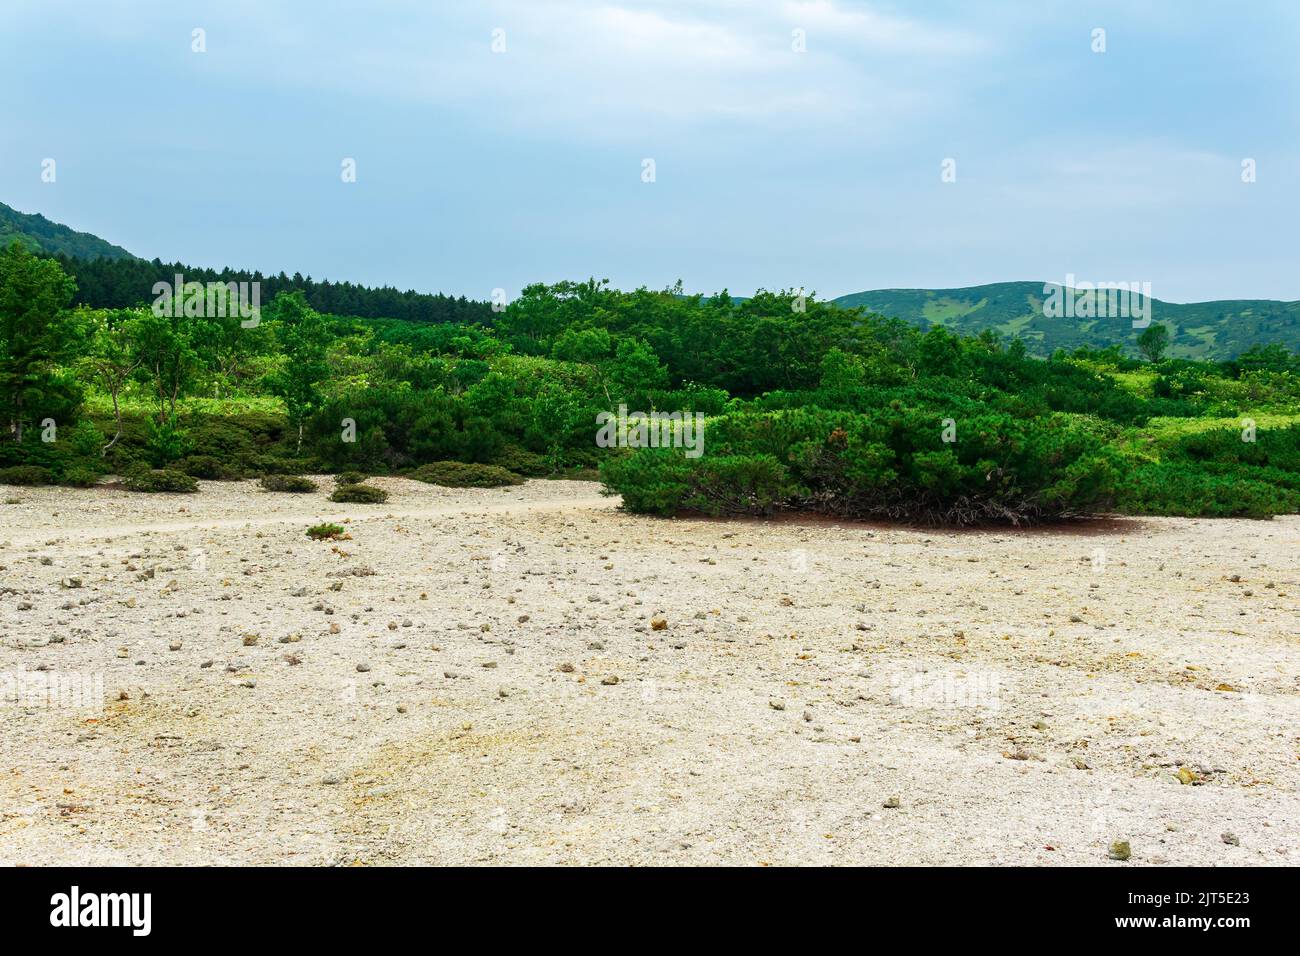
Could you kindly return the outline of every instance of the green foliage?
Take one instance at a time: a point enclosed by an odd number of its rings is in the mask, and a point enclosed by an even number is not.
[[[330,523],[324,523],[309,527],[306,531],[306,535],[310,538],[317,541],[324,540],[336,540],[345,537],[345,530],[341,525]]]
[[[142,469],[126,476],[123,483],[126,489],[134,492],[155,493],[191,493],[198,491],[198,483],[196,479],[179,471],[168,469]]]
[[[284,400],[291,424],[298,430],[297,449],[301,448],[303,427],[307,417],[324,401],[320,383],[327,376],[326,351],[329,338],[328,326],[320,315],[308,306],[301,292],[278,296],[264,315],[282,352],[282,360],[277,370],[267,378],[270,391]]]
[[[58,483],[66,486],[82,488],[87,488],[95,486],[101,477],[99,472],[89,466],[74,466],[69,468],[60,476]]]
[[[235,477],[229,467],[219,459],[210,455],[190,455],[176,461],[174,465],[175,469],[193,477],[206,480],[227,480]]]
[[[943,423],[929,411],[895,406],[864,414],[810,409],[776,413],[739,413],[708,422],[704,456],[691,460],[672,450],[643,449],[605,463],[601,477],[630,510],[668,514],[685,507],[717,514],[766,514],[777,508],[798,508],[852,517],[883,517],[931,523],[1023,522],[1093,512],[1107,507],[1114,484],[1118,457],[1093,427],[1064,414],[1027,420],[990,412],[964,421],[955,442],[943,442]]]
[[[35,486],[53,484],[53,473],[47,468],[34,465],[17,465],[0,469],[0,485]]]
[[[339,472],[335,477],[336,483],[338,485],[360,484],[366,480],[367,475],[362,472],[353,470]]]
[[[424,465],[410,472],[409,477],[427,483],[451,487],[473,487],[488,488],[522,484],[524,479],[500,466],[452,461],[440,461]]]
[[[1168,348],[1170,339],[1169,330],[1165,325],[1157,323],[1149,326],[1143,330],[1137,339],[1137,346],[1142,355],[1151,363],[1156,363],[1160,362]]]
[[[151,420],[146,424],[145,451],[151,463],[156,467],[161,467],[175,461],[185,455],[190,447],[186,432],[172,419],[167,419],[161,423]]]
[[[0,252],[0,416],[20,445],[27,430],[47,419],[67,424],[76,416],[81,400],[81,388],[75,379],[63,373],[60,364],[73,359],[85,336],[79,334],[77,316],[66,312],[76,287],[55,262],[33,256],[24,246],[16,242]]]
[[[516,445],[508,445],[497,455],[492,464],[524,477],[543,477],[552,473],[552,469],[544,456],[531,452]]]
[[[347,503],[375,504],[386,502],[389,496],[387,491],[378,487],[357,483],[337,486],[330,496],[332,502]]]
[[[1262,427],[1253,433],[1241,428],[1213,428],[1181,435],[1157,451],[1155,459],[1140,458],[1125,472],[1117,487],[1117,509],[1125,513],[1187,516],[1263,518],[1300,511],[1300,423],[1284,427]]]
[[[344,284],[263,276],[269,302],[259,325],[244,329],[237,320],[172,317],[136,306],[176,270],[200,281],[238,281],[236,274],[169,269],[132,259],[110,266],[76,260],[36,259],[18,248],[0,256],[0,413],[8,415],[10,440],[0,440],[0,464],[44,468],[52,481],[87,484],[109,470],[149,484],[149,465],[207,479],[341,472],[335,493],[367,498],[384,492],[361,484],[365,474],[409,474],[456,487],[494,487],[522,480],[518,476],[590,476],[596,466],[632,511],[767,514],[782,509],[953,523],[1035,520],[1111,507],[1140,513],[1262,514],[1294,509],[1296,434],[1283,427],[1300,415],[1300,357],[1273,334],[1260,335],[1257,348],[1236,338],[1234,361],[1189,360],[1189,341],[1200,333],[1160,310],[1169,345],[1146,364],[1128,356],[1140,338],[1125,322],[1123,345],[1015,319],[976,335],[959,334],[969,319],[1040,305],[1011,285],[985,288],[987,302],[929,298],[915,323],[841,307],[793,291],[761,292],[750,298],[686,296],[681,289],[615,291],[605,281],[529,286],[503,313],[460,309],[457,299],[430,306],[429,322],[403,321],[425,307],[413,293],[361,301]],[[596,416],[625,406],[631,412],[700,412],[708,420],[705,455],[689,459],[673,449],[605,449],[595,444]],[[1208,433],[1214,419],[1258,418],[1259,443],[1245,449],[1239,440]],[[69,310],[73,290],[59,263],[71,263],[95,307]],[[1045,341],[1062,340],[1047,360],[1030,357]],[[359,307],[389,302],[394,311],[367,315]],[[1259,329],[1277,331],[1285,317],[1273,315]],[[957,441],[943,441],[941,423],[951,421]],[[321,300],[347,303],[322,315]]]
[[[272,492],[297,493],[308,493],[316,491],[318,487],[315,482],[303,476],[291,475],[266,475],[260,479],[259,485],[265,490]]]

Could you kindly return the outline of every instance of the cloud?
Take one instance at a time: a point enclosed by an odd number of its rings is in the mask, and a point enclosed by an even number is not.
[[[879,12],[868,6],[860,5],[851,7],[826,0],[790,0],[782,5],[786,16],[792,23],[827,33],[834,41],[891,53],[956,55],[978,52],[989,48],[988,38],[969,32],[941,27],[922,21]]]

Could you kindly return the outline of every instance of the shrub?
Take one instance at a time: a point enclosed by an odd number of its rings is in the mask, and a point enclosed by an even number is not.
[[[64,472],[59,481],[61,485],[84,488],[93,487],[98,483],[100,475],[93,469],[85,467],[73,467]]]
[[[342,485],[336,488],[330,496],[331,501],[343,503],[357,503],[368,504],[385,502],[388,498],[388,492],[380,488],[359,483]]]
[[[684,508],[714,515],[768,514],[781,506],[791,503],[799,492],[786,469],[770,455],[730,455],[705,461],[688,459],[670,449],[646,449],[632,454],[614,457],[602,464],[600,474],[611,493],[622,492],[624,507],[631,511],[669,516]]]
[[[524,479],[508,470],[497,465],[473,464],[451,461],[440,461],[421,466],[410,473],[409,477],[427,483],[450,487],[473,487],[488,488],[522,484]]]
[[[508,445],[493,460],[493,464],[521,476],[530,477],[542,477],[550,474],[552,470],[545,457],[515,445]]]
[[[51,471],[44,467],[33,465],[17,465],[0,469],[0,484],[26,486],[49,485],[54,480]]]
[[[316,491],[318,486],[315,482],[302,476],[266,475],[260,481],[261,488],[271,492],[306,493]]]
[[[345,537],[345,530],[341,525],[330,523],[322,523],[308,528],[305,535],[314,540],[335,540]]]
[[[135,471],[126,477],[124,483],[127,490],[148,493],[191,493],[198,491],[198,481],[193,477],[178,471],[167,469],[143,469]]]
[[[1234,517],[1263,519],[1300,510],[1300,492],[1250,478],[1243,474],[1221,476],[1207,473],[1194,466],[1179,462],[1147,463],[1137,467],[1119,482],[1116,508],[1123,513],[1135,515],[1160,515],[1194,517]]]
[[[262,455],[255,459],[253,469],[259,473],[265,475],[271,474],[278,475],[293,475],[300,474],[304,469],[304,463],[296,459],[273,455]]]
[[[340,486],[354,484],[359,484],[365,481],[367,476],[363,472],[352,470],[339,472],[335,477],[336,485]]]
[[[147,458],[154,466],[161,467],[182,457],[187,453],[190,447],[188,435],[174,422],[169,421],[160,425],[150,419],[146,424],[145,437],[145,450]]]
[[[962,419],[957,442],[943,442],[940,414],[894,404],[865,413],[831,412],[815,408],[766,413],[735,413],[709,421],[707,455],[691,460],[674,450],[645,448],[607,460],[600,472],[609,492],[622,494],[627,509],[665,515],[686,508],[714,514],[762,514],[788,507],[852,517],[882,517],[932,523],[970,524],[988,521],[1022,522],[1091,512],[1108,507],[1119,457],[1082,417],[1062,415],[1026,420],[990,411]]]
[[[237,472],[212,455],[191,455],[177,461],[174,465],[174,469],[196,478],[208,480],[223,480],[236,477]]]

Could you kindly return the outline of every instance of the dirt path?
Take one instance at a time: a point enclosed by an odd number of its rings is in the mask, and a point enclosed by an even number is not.
[[[814,522],[657,521],[623,514],[590,483],[533,481],[517,489],[455,491],[387,478],[388,505],[343,507],[316,496],[268,495],[247,484],[204,484],[201,495],[180,497],[59,489],[4,489],[20,503],[0,505],[0,863],[727,863],[1295,864],[1300,843],[1300,520],[1119,522],[1094,535],[1077,528],[955,533]],[[346,523],[351,540],[311,543],[302,530],[323,519]],[[1107,859],[1115,839],[1131,842],[1129,863]]]

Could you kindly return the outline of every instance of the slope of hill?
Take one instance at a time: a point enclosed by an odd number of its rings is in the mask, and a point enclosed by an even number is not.
[[[116,259],[131,259],[135,258],[130,252],[89,233],[79,232],[61,224],[50,221],[40,214],[24,214],[0,202],[0,248],[6,247],[16,239],[23,242],[34,252],[38,251],[53,255],[60,253],[85,259],[103,258]]]
[[[991,328],[1007,339],[1019,336],[1033,354],[1047,355],[1059,348],[1123,346],[1126,352],[1134,353],[1138,334],[1129,318],[1054,317],[1043,314],[1044,282],[1006,282],[963,288],[933,290],[915,289],[888,289],[849,294],[833,300],[844,307],[863,306],[874,312],[910,321],[923,328],[941,324],[955,332],[973,334]],[[1151,321],[1168,325],[1171,335],[1170,357],[1223,360],[1232,358],[1256,344],[1280,343],[1290,348],[1300,347],[1300,303],[1271,300],[1229,300],[1181,304],[1152,299]]]

